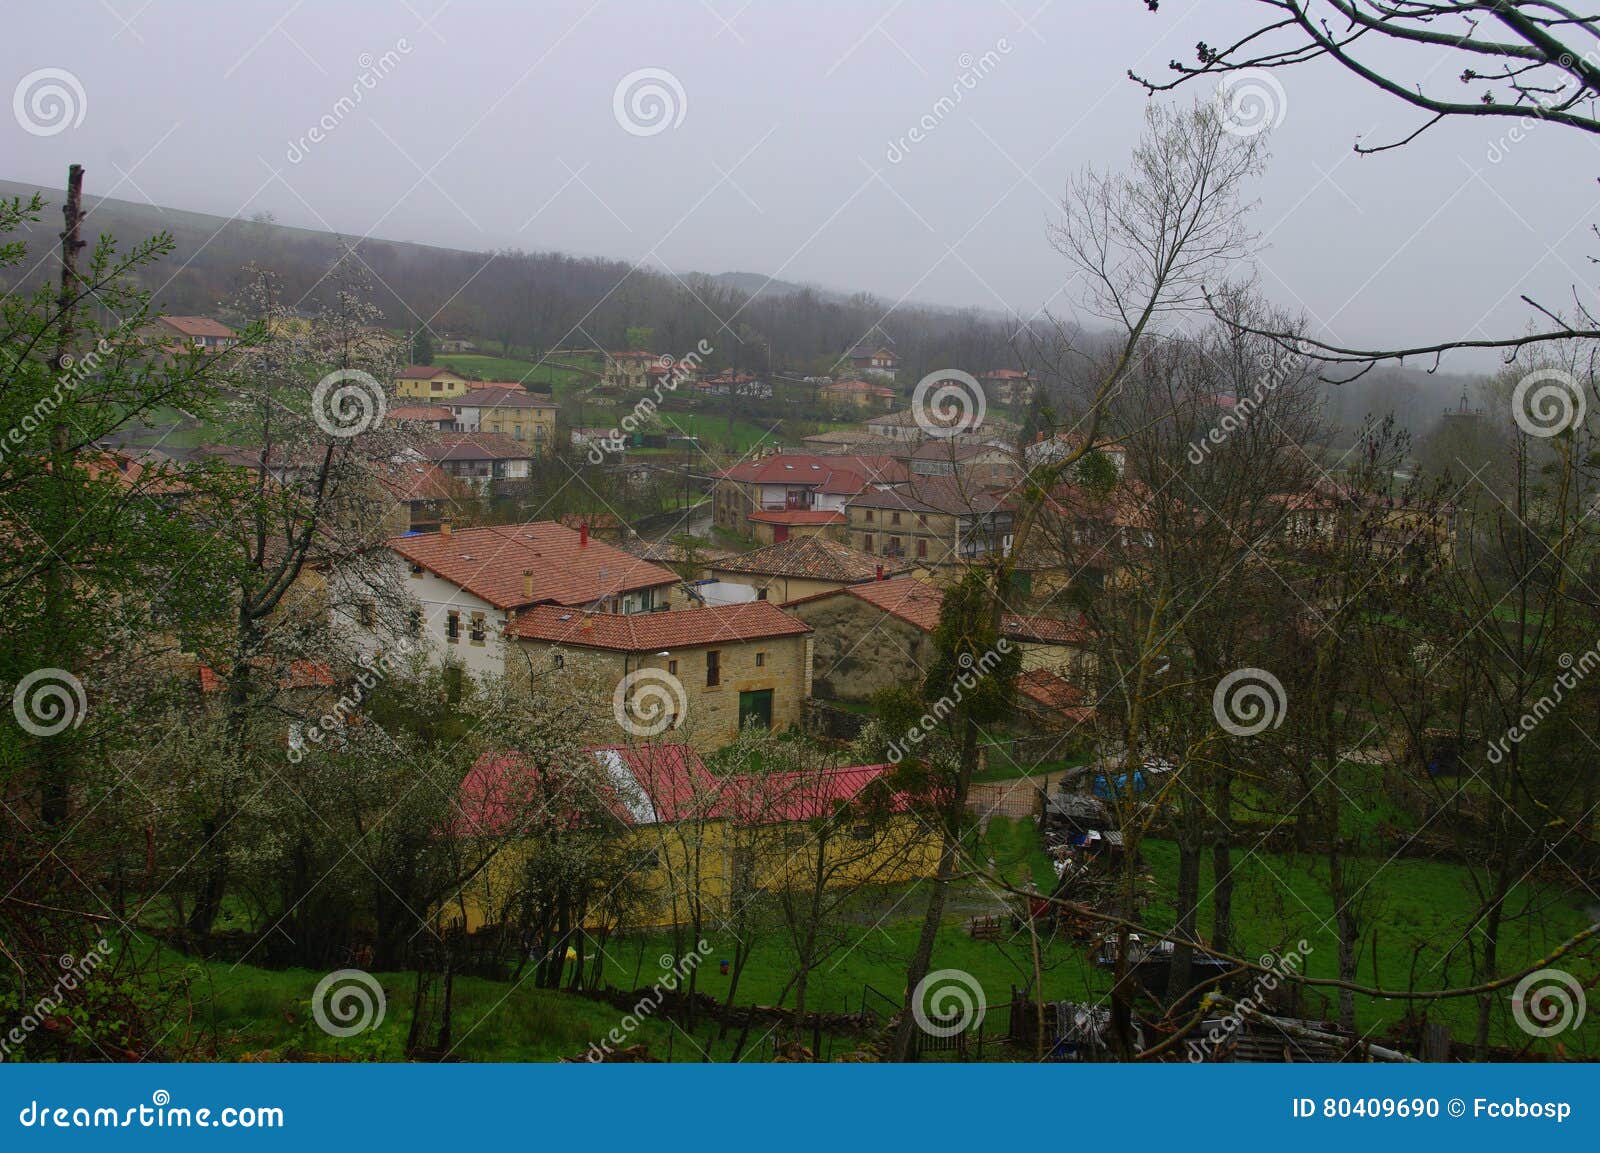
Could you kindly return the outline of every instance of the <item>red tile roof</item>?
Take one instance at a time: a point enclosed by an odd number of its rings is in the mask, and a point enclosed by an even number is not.
[[[418,450],[431,460],[438,461],[498,460],[531,460],[535,454],[529,446],[501,433],[479,431],[471,433],[445,433],[417,445]]]
[[[1095,713],[1094,707],[1085,703],[1087,693],[1050,670],[1039,668],[1020,673],[1016,681],[1017,690],[1032,701],[1074,722],[1081,722],[1091,719]]]
[[[926,632],[931,632],[937,627],[943,595],[942,590],[912,575],[893,579],[849,585],[842,589],[802,598],[788,603],[792,605],[843,595],[854,596]],[[1076,622],[1031,615],[1007,614],[1002,617],[1003,634],[1008,638],[1046,644],[1081,646],[1090,639],[1089,627],[1081,618]]]
[[[161,316],[159,320],[184,335],[192,337],[207,337],[236,338],[237,334],[227,326],[211,318],[194,316]]]
[[[466,394],[444,401],[453,409],[465,407],[527,409],[556,409],[556,404],[549,396],[530,392],[519,385],[496,383],[469,383],[469,390]]]
[[[335,683],[331,668],[327,663],[300,659],[291,661],[286,672],[279,680],[279,687],[286,689],[295,689],[313,687],[331,687]],[[225,691],[227,687],[226,681],[209,666],[201,663],[198,667],[201,692],[212,693]]]
[[[824,491],[850,494],[858,492],[872,483],[894,483],[906,480],[907,474],[903,466],[887,458],[838,454],[777,453],[755,460],[743,461],[719,473],[719,478],[742,483],[805,486],[827,486]]]
[[[398,379],[417,380],[429,380],[440,375],[448,373],[457,376],[461,375],[443,366],[432,366],[412,365],[401,369],[398,374]]]
[[[593,539],[580,547],[580,534],[553,522],[537,522],[518,526],[494,526],[398,537],[387,542],[391,550],[501,609],[539,604],[582,606],[622,593],[676,583],[679,578],[672,572]],[[527,595],[523,574],[531,573],[532,595]]]
[[[846,514],[841,510],[797,509],[784,509],[782,510],[763,510],[749,514],[747,519],[763,523],[796,526],[846,524]]]
[[[708,566],[715,571],[793,577],[850,583],[875,579],[880,564],[891,574],[906,571],[906,566],[896,568],[893,563],[819,536],[798,537],[744,554],[731,556]]]
[[[464,496],[461,486],[437,465],[427,462],[406,462],[389,464],[373,464],[373,471],[378,480],[399,500],[412,501],[454,501]]]
[[[442,422],[447,423],[454,421],[454,413],[448,408],[435,405],[402,405],[388,409],[387,417],[394,421],[414,421],[434,423]]]
[[[1029,379],[1029,373],[1013,369],[995,369],[983,374],[982,379],[1000,381],[1025,381]]]
[[[993,513],[1006,507],[1003,501],[985,490],[974,487],[954,476],[926,476],[900,489],[867,489],[852,497],[848,502],[851,507],[865,507],[962,516]]]
[[[605,649],[633,653],[701,647],[803,635],[812,629],[767,600],[721,606],[634,614],[590,613],[545,604],[522,611],[505,629],[508,636],[563,645]]]
[[[821,391],[825,393],[860,394],[874,395],[883,398],[893,398],[897,392],[890,386],[858,380],[835,381],[822,386]]]

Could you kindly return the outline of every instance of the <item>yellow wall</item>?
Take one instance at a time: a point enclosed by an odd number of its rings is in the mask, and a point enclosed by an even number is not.
[[[726,916],[735,898],[735,856],[747,852],[754,863],[749,883],[764,890],[811,886],[818,855],[815,829],[806,821],[751,827],[716,818],[626,828],[618,833],[621,860],[653,858],[654,866],[636,869],[629,887],[637,896],[621,915],[631,927],[651,927],[685,923],[693,919],[697,899],[702,918]],[[936,874],[941,840],[929,824],[910,814],[896,814],[875,825],[870,840],[856,839],[848,822],[829,830],[823,855],[823,870],[828,887],[901,883]],[[440,910],[445,923],[461,923],[472,933],[498,920],[514,896],[521,877],[522,846],[513,841],[501,849],[461,895]],[[593,908],[588,924],[597,925],[607,911]]]
[[[503,434],[547,453],[552,449],[555,437],[555,408],[508,408],[485,409],[482,413],[480,426],[483,431]]]
[[[808,634],[671,650],[668,657],[645,656],[581,647],[581,643],[563,646],[522,639],[507,647],[506,670],[508,678],[526,677],[531,665],[534,675],[549,675],[573,694],[574,704],[594,720],[591,735],[598,743],[611,743],[629,737],[615,724],[611,696],[624,677],[643,668],[667,671],[683,686],[686,707],[675,728],[681,739],[700,752],[715,751],[733,742],[738,735],[739,693],[772,689],[772,729],[781,732],[801,722],[804,702],[811,692],[811,639]],[[720,685],[706,685],[707,653],[714,647],[720,654]],[[562,656],[562,668],[555,669],[555,656]],[[758,667],[757,654],[765,654]]]
[[[431,380],[421,380],[400,378],[395,381],[396,396],[422,400],[439,400],[457,397],[468,392],[467,379],[449,370],[442,370],[440,374]]]

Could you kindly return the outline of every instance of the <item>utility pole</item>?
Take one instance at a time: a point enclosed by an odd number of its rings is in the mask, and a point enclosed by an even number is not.
[[[81,165],[71,163],[63,211],[64,225],[61,238],[61,271],[57,307],[57,339],[52,363],[58,382],[67,378],[72,370],[79,288],[78,253],[85,246],[81,238],[81,194],[84,171]],[[48,825],[63,823],[69,815],[71,794],[66,743],[71,740],[69,729],[44,742],[41,781],[41,815]],[[52,549],[56,542],[46,542],[50,556],[44,567],[45,617],[54,636],[67,641],[64,654],[72,665],[76,639],[64,628],[52,627],[62,620],[72,590],[67,586],[68,576]],[[63,495],[69,490],[68,470],[72,467],[69,424],[57,409],[52,422],[50,450],[51,483]],[[69,511],[64,501],[58,502],[63,524],[69,523]]]

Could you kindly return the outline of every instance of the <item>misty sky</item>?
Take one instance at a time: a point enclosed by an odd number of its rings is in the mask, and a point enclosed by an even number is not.
[[[519,4],[483,1],[291,2],[68,1],[7,10],[0,68],[6,92],[38,69],[66,69],[83,87],[83,121],[47,137],[26,133],[15,115],[0,118],[0,176],[58,188],[69,160],[87,165],[89,192],[237,216],[269,211],[282,223],[470,248],[561,249],[685,271],[750,271],[884,297],[1034,313],[1043,304],[1070,314],[1069,269],[1043,238],[1066,178],[1082,165],[1120,166],[1139,128],[1144,95],[1125,70],[1162,73],[1170,57],[1192,60],[1195,41],[1221,42],[1255,6],[1239,0],[1165,0],[1156,16],[1139,0],[867,4],[730,0]],[[1594,214],[1595,141],[1547,126],[1511,143],[1505,120],[1443,124],[1404,150],[1366,158],[1350,151],[1358,135],[1381,141],[1414,129],[1418,116],[1330,65],[1277,73],[1285,98],[1256,222],[1269,243],[1259,262],[1263,287],[1282,305],[1305,312],[1324,335],[1361,345],[1516,332],[1531,319],[1519,292],[1563,308],[1586,273]],[[650,135],[627,132],[613,108],[619,81],[642,69],[665,70],[682,88],[666,126]],[[904,138],[967,74],[959,105],[914,144]],[[307,136],[326,115],[337,122],[319,144]],[[360,105],[335,113],[336,102],[360,89]]]

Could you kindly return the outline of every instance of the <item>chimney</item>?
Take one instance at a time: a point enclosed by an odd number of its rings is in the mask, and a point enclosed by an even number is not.
[[[593,626],[591,614],[585,613],[582,619],[581,627],[582,631],[591,631]]]
[[[586,547],[588,542],[589,532],[589,525],[586,520],[579,523],[579,534],[580,538],[579,542],[580,548]]]
[[[885,580],[885,572],[884,567],[881,563],[876,565],[875,581],[881,581]]]
[[[533,571],[530,569],[522,571],[522,582],[523,596],[525,600],[530,601],[534,598],[533,583]]]
[[[441,522],[439,530],[441,536],[448,537],[451,535],[451,523],[447,520]]]

